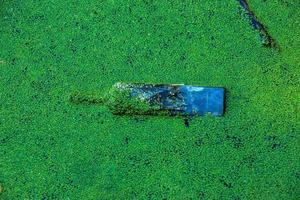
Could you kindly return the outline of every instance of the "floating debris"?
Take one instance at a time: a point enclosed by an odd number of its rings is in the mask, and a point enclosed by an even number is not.
[[[215,116],[222,116],[224,112],[224,107],[225,89],[218,87],[203,87],[197,86],[175,85],[160,84],[120,83],[116,83],[109,92],[100,97],[96,98],[94,96],[77,93],[71,96],[70,101],[77,104],[83,103],[92,104],[103,104],[109,107],[113,114],[122,115],[165,115],[174,116],[178,115],[183,116],[192,116],[196,115],[201,116],[208,114]]]
[[[263,46],[269,48],[273,48],[278,49],[278,46],[276,42],[268,32],[265,26],[260,22],[258,20],[256,16],[252,10],[251,10],[247,1],[248,0],[238,0],[245,13],[251,24],[253,28],[259,32],[259,37],[260,35],[261,41]]]

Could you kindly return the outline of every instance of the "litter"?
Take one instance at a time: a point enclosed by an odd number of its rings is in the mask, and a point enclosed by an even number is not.
[[[193,116],[197,115],[202,116],[209,114],[213,116],[222,116],[224,112],[225,89],[221,87],[210,87],[194,86],[175,84],[152,84],[130,83],[116,83],[108,93],[101,99],[96,99],[91,96],[84,96],[78,93],[76,97],[72,96],[70,100],[74,103],[78,103],[78,99],[88,103],[102,104],[107,105],[113,114],[122,115],[148,115]]]

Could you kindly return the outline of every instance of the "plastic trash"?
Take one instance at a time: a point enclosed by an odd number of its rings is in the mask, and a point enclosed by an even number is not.
[[[76,95],[72,95],[70,100],[74,103],[81,103],[102,104],[108,106],[113,113],[119,115],[147,115],[192,116],[196,115],[201,116],[208,114],[215,116],[222,116],[224,112],[225,89],[220,87],[207,87],[183,85],[153,84],[129,83],[116,83],[106,94],[101,97],[96,97],[92,95],[85,95],[78,93]]]

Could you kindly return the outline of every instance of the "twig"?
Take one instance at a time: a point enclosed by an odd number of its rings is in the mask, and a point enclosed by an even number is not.
[[[238,0],[243,9],[244,9],[245,13],[250,21],[253,28],[259,32],[260,37],[262,41],[262,45],[265,47],[269,48],[273,48],[277,49],[279,48],[276,42],[268,32],[265,26],[260,22],[258,20],[256,16],[252,10],[251,10],[247,1],[248,0]]]

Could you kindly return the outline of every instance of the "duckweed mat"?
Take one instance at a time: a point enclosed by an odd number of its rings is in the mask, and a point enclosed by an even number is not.
[[[150,0],[136,1],[83,1],[67,1],[0,0],[0,199],[8,200],[17,199],[204,199],[230,199],[234,200],[251,199],[300,199],[300,121],[300,49],[300,4],[298,0],[248,0],[249,5],[256,16],[280,46],[280,50],[263,47],[259,34],[251,25],[237,0],[220,1],[154,1]],[[74,91],[101,92],[118,82],[166,83],[171,84],[179,83],[204,86],[219,86],[227,88],[225,117],[201,117],[189,119],[157,116],[115,116],[104,106],[80,104],[76,105],[69,103],[69,97]]]

